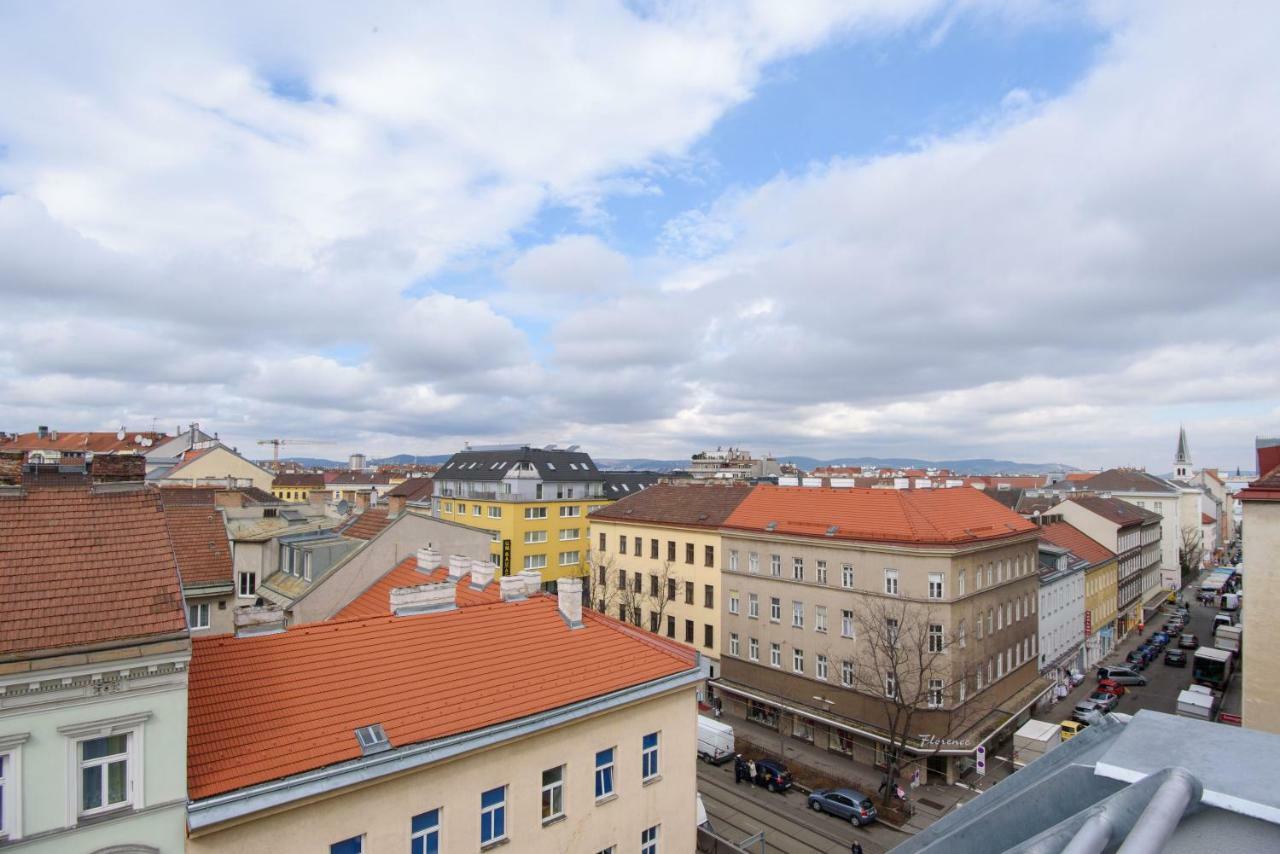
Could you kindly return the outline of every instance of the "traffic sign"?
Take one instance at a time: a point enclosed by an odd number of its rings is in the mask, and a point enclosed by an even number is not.
[[[976,748],[976,770],[978,775],[985,775],[987,766],[986,759],[986,749],[984,745],[981,745]]]

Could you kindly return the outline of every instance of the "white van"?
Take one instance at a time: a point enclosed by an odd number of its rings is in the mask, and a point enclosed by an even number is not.
[[[697,749],[699,758],[709,763],[718,764],[725,762],[732,758],[735,752],[735,739],[732,727],[717,720],[700,715],[698,715],[698,730]]]

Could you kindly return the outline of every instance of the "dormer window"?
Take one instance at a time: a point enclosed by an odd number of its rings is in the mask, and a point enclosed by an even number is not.
[[[377,723],[357,728],[355,734],[363,755],[367,755],[388,750],[391,746],[381,724]]]

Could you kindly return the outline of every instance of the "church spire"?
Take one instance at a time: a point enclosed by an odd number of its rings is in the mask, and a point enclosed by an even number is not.
[[[1177,449],[1175,456],[1174,467],[1175,478],[1185,478],[1190,475],[1191,463],[1191,458],[1185,428],[1180,425]]]

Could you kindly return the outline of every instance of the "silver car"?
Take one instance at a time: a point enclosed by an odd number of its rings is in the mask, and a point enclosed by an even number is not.
[[[865,795],[855,790],[847,788],[836,788],[834,789],[816,789],[809,795],[808,802],[811,808],[818,812],[826,812],[851,821],[860,826],[874,821],[878,816],[871,800]]]

